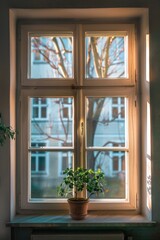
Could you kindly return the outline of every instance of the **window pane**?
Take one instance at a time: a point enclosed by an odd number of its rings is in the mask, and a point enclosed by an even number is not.
[[[39,161],[38,166],[38,170],[41,171],[45,171],[46,169],[46,161],[45,157],[40,156],[38,159],[39,160],[38,163]]]
[[[41,110],[41,116],[42,118],[46,118],[46,114],[47,116],[46,111],[46,107],[42,107]]]
[[[63,152],[62,157],[62,168],[61,166],[62,170],[61,174],[63,174],[63,171],[67,169],[68,167],[72,167],[73,158],[73,154],[70,152]]]
[[[88,151],[87,156],[87,167],[96,170],[101,169],[105,174],[105,190],[104,194],[100,194],[99,196],[93,196],[93,198],[106,198],[108,199],[125,198],[126,196],[127,191],[126,186],[127,188],[126,179],[126,174],[125,166],[124,162],[126,161],[126,153],[123,151],[113,152],[115,151]]]
[[[103,79],[114,78],[126,78],[127,76],[127,38],[126,36],[118,36],[110,35],[106,33],[99,34],[101,33],[97,33],[91,34],[93,33],[86,33],[85,42],[85,55],[86,53],[85,62],[85,74],[86,78],[99,78]]]
[[[33,104],[36,104],[34,105],[38,104],[39,100],[39,98],[33,98]]]
[[[31,159],[31,171],[36,171],[36,157],[32,156]]]
[[[38,118],[38,108],[37,107],[33,107],[33,118]]]
[[[54,34],[50,35],[35,36],[30,34],[30,44],[29,42],[30,47],[29,51],[30,55],[30,62],[29,77],[33,79],[42,78],[73,78],[73,34],[68,34],[67,36]]]
[[[39,151],[32,151],[30,155],[29,153],[29,158],[33,159],[34,158],[30,156],[37,155],[35,156],[39,159],[39,163],[37,161],[37,165],[38,163],[39,165],[39,170],[36,175],[35,172],[32,171],[32,167],[31,170],[30,189],[31,195],[31,199],[36,198],[43,198],[41,199],[50,198],[57,198],[57,187],[61,182],[63,177],[63,173],[64,161],[65,163],[65,167],[72,167],[73,155],[73,153],[69,151],[60,152],[60,151],[53,152],[49,152],[45,151],[42,153],[47,157],[42,157],[41,154],[43,154]],[[44,169],[45,167],[45,172],[43,171]],[[64,157],[65,154],[65,159]]]
[[[114,100],[115,97],[87,97],[86,100],[86,108],[87,140],[87,147],[104,147],[113,146],[118,143],[118,146],[124,146],[126,142],[125,139],[125,122],[124,111],[126,111],[125,100],[123,105],[119,99],[117,104],[113,104]],[[118,99],[124,98],[122,97],[118,97]]]
[[[65,108],[64,106],[63,111],[63,116],[64,118],[68,118],[68,108]]]
[[[32,117],[30,113],[30,135],[31,137],[30,142],[42,142],[46,141],[46,147],[54,147],[69,146],[73,146],[73,117],[72,119],[73,111],[73,98],[69,97],[65,97],[70,100],[68,101],[69,103],[65,105],[70,113],[67,118],[63,114],[64,106],[63,102],[65,98],[60,98],[62,97],[56,98],[46,98],[47,103],[44,112],[44,107],[42,107],[41,101],[38,101],[39,105],[37,105],[38,110],[39,108],[39,113],[40,113],[38,117],[34,113]],[[33,102],[35,102],[35,98],[30,98],[30,109],[31,113],[33,108],[34,110],[34,106]]]
[[[113,171],[118,171],[119,164],[118,157],[113,157],[113,164],[112,162],[113,166],[112,169],[113,167]]]
[[[43,152],[33,151],[31,154],[31,169],[32,173],[37,174],[42,173],[46,173],[46,159],[47,155],[46,157],[45,152]],[[37,145],[37,143],[35,147],[39,147]]]

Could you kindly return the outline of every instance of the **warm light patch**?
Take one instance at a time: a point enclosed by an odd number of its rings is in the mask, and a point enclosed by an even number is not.
[[[150,81],[150,77],[149,74],[150,76],[149,65],[149,34],[147,34],[146,37],[146,81],[150,82],[148,81]]]
[[[146,160],[147,167],[146,168],[146,181],[147,195],[147,206],[148,210],[151,210],[151,161],[148,157]]]
[[[147,152],[146,165],[146,186],[147,202],[147,207],[150,212],[151,209],[151,180],[152,176],[151,169],[151,134],[150,117],[150,104],[151,103],[147,102],[147,149],[146,154]]]
[[[150,124],[150,104],[151,103],[147,102],[147,155],[151,156],[151,138],[150,131],[151,133]]]

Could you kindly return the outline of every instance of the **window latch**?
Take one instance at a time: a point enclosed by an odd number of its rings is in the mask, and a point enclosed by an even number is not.
[[[84,129],[84,124],[85,123],[81,122],[81,135],[83,135]]]

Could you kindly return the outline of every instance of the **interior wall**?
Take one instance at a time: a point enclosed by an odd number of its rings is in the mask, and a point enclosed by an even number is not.
[[[160,166],[159,156],[160,154],[160,149],[159,145],[160,141],[160,123],[159,125],[160,111],[158,104],[160,101],[160,83],[159,79],[160,73],[160,32],[159,28],[160,16],[159,12],[160,6],[160,2],[153,0],[129,0],[131,1],[125,0],[121,1],[117,0],[103,1],[105,0],[87,0],[89,1],[81,0],[61,0],[57,1],[45,0],[0,0],[0,27],[1,31],[0,40],[0,111],[6,124],[12,124],[14,127],[15,121],[14,114],[14,104],[15,84],[14,86],[15,78],[15,73],[13,64],[15,64],[15,57],[14,46],[10,42],[10,38],[9,33],[12,33],[9,28],[9,8],[16,8],[22,9],[33,8],[99,8],[110,7],[114,8],[123,7],[140,7],[149,8],[150,45],[151,49],[150,51],[151,79],[151,106],[152,142],[152,157],[153,165],[152,169],[153,179],[152,177],[153,206],[152,211],[153,219],[159,222],[160,220],[160,190],[159,186]],[[10,229],[4,225],[15,215],[15,194],[14,190],[15,182],[15,148],[14,143],[7,142],[2,149],[0,146],[0,239],[5,240],[10,240]],[[135,233],[132,228],[127,230],[130,234],[134,234],[135,240],[142,239],[148,240],[151,239],[158,240],[160,236],[159,226],[148,229],[138,228]]]
[[[160,101],[160,32],[159,28],[158,23],[160,20],[160,16],[159,11],[160,7],[160,3],[158,3],[157,7],[153,5],[150,9],[150,17],[149,19],[150,25],[150,76],[151,80],[150,85],[150,92],[151,114],[151,143],[152,149],[151,147],[152,163],[152,176],[153,174],[152,181],[152,194],[153,210],[152,212],[153,218],[160,222],[160,189],[159,185],[160,177],[160,123],[159,125],[160,119],[160,109],[159,105]]]
[[[142,213],[146,215],[149,219],[152,219],[152,209],[149,205],[150,198],[146,191],[147,187],[147,180],[146,182],[147,176],[147,153],[148,151],[147,146],[148,142],[147,137],[147,131],[149,131],[147,128],[147,120],[148,122],[147,115],[147,102],[150,103],[150,83],[147,79],[146,58],[146,46],[147,48],[146,41],[146,35],[149,34],[148,14],[147,14],[141,19],[140,30],[140,39],[138,49],[142,50],[137,52],[138,58],[139,60],[140,58],[139,66],[140,72],[138,72],[138,76],[140,99],[139,98],[140,103],[140,107],[139,111],[140,119],[141,119],[139,128],[141,129],[143,134],[141,136],[141,146],[140,150],[141,158],[139,159],[143,159],[142,164],[140,170],[140,177],[142,180],[142,190],[140,196],[142,209]]]
[[[7,6],[2,6],[2,3],[0,3],[0,27],[1,31],[0,42],[0,111],[2,115],[2,117],[5,123],[9,125],[10,121],[10,101],[9,103],[10,96],[9,98],[10,90],[10,76],[9,72],[10,70],[9,65],[10,67],[9,60],[9,15]],[[7,141],[5,145],[2,147],[0,147],[0,239],[5,240],[10,238],[10,233],[9,229],[5,226],[6,222],[10,219],[10,148],[9,141]]]

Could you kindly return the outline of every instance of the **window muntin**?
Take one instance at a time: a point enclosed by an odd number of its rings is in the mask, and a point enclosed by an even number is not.
[[[67,35],[61,34],[57,34],[53,33],[49,35],[44,35],[46,34],[41,35],[39,35],[31,33],[29,35],[29,60],[28,58],[29,66],[28,72],[29,74],[29,79],[64,79],[73,78],[74,74],[73,70],[74,66],[73,61],[74,63],[73,54],[73,33],[68,33]]]
[[[128,76],[128,36],[122,35],[115,35],[115,33],[112,34],[108,32],[102,32],[92,33],[86,32],[85,35],[85,77],[91,79],[108,79],[123,78],[127,78]]]

